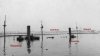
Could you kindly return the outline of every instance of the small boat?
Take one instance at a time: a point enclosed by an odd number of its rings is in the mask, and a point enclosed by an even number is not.
[[[48,37],[46,38],[50,38],[54,39],[54,37]]]

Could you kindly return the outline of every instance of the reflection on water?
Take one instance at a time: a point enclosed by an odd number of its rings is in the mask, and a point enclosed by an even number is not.
[[[79,34],[78,37],[79,42],[75,42],[76,39],[77,41],[76,37],[75,40],[74,38],[72,43],[71,41],[71,47],[69,47],[69,36],[67,35],[44,35],[43,40],[44,40],[43,43],[43,47],[41,50],[41,41],[42,39],[40,35],[40,40],[37,41],[37,40],[32,41],[26,40],[25,39],[21,42],[17,41],[17,37],[19,36],[16,36],[6,37],[6,48],[5,46],[6,50],[6,56],[100,56],[100,44],[99,46],[100,42],[100,34]],[[3,56],[3,44],[4,44],[3,42],[4,38],[2,37],[0,37],[0,56]],[[49,37],[54,37],[53,39],[51,38],[46,38]],[[25,38],[24,35],[23,38]],[[40,54],[42,53],[43,55]]]
[[[31,44],[30,46],[30,41],[28,39],[27,44],[27,50],[30,55],[31,52],[31,48],[30,50]]]
[[[76,38],[72,38],[72,40],[73,41],[69,42],[69,56],[78,56],[78,42],[79,44],[78,35]],[[73,53],[72,47],[73,49],[73,44],[74,46],[75,51]]]
[[[27,45],[27,51],[29,55],[31,52],[31,48],[30,50],[31,44],[30,46],[31,42],[40,40],[39,39],[39,37],[37,38],[31,36],[29,37],[24,37],[26,36],[22,37],[24,36],[19,36],[18,38],[17,36],[17,41],[20,42],[26,41]]]

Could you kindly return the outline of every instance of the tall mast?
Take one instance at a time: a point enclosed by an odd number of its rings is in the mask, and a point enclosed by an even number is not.
[[[41,20],[41,38],[42,36],[41,45],[41,56],[43,56],[43,25]]]
[[[43,25],[41,20],[41,31],[42,41],[43,43]],[[41,47],[42,49],[42,46]]]
[[[5,30],[6,26],[6,15],[5,15],[4,26],[3,24],[4,30],[4,56],[6,56],[5,46],[6,44],[6,28]]]

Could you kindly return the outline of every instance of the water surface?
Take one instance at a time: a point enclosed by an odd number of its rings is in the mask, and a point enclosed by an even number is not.
[[[26,40],[25,40],[21,42],[16,41],[16,38],[19,36],[12,36],[6,37],[6,56],[100,56],[100,34],[82,34],[78,35],[78,38],[79,42],[73,42],[71,43],[71,47],[69,47],[69,43],[68,39],[69,41],[69,37],[66,33],[66,35],[44,35],[43,38],[44,42],[43,40],[43,48],[41,48],[41,37],[40,35],[40,40],[36,41],[29,42],[31,43],[29,45]],[[4,53],[3,50],[3,46],[4,45],[3,41],[4,43],[3,39],[4,41],[3,37],[0,37],[0,56],[4,56],[3,53]],[[12,46],[10,45],[22,45],[20,46]],[[54,37],[53,39],[51,38],[46,38],[49,37]],[[74,40],[76,40],[75,38]]]

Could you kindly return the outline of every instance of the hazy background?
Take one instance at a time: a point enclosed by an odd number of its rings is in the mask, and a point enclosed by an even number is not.
[[[29,25],[31,26],[32,31],[40,31],[40,26],[41,20],[43,21],[44,29],[45,31],[49,31],[49,29],[53,29],[54,28],[62,30],[67,30],[68,26],[69,27],[75,28],[77,22],[78,27],[81,28],[90,28],[98,30],[100,30],[100,0],[0,0],[0,31],[3,31],[3,22],[5,14],[7,15],[7,31],[24,31],[26,30],[26,26]]]

